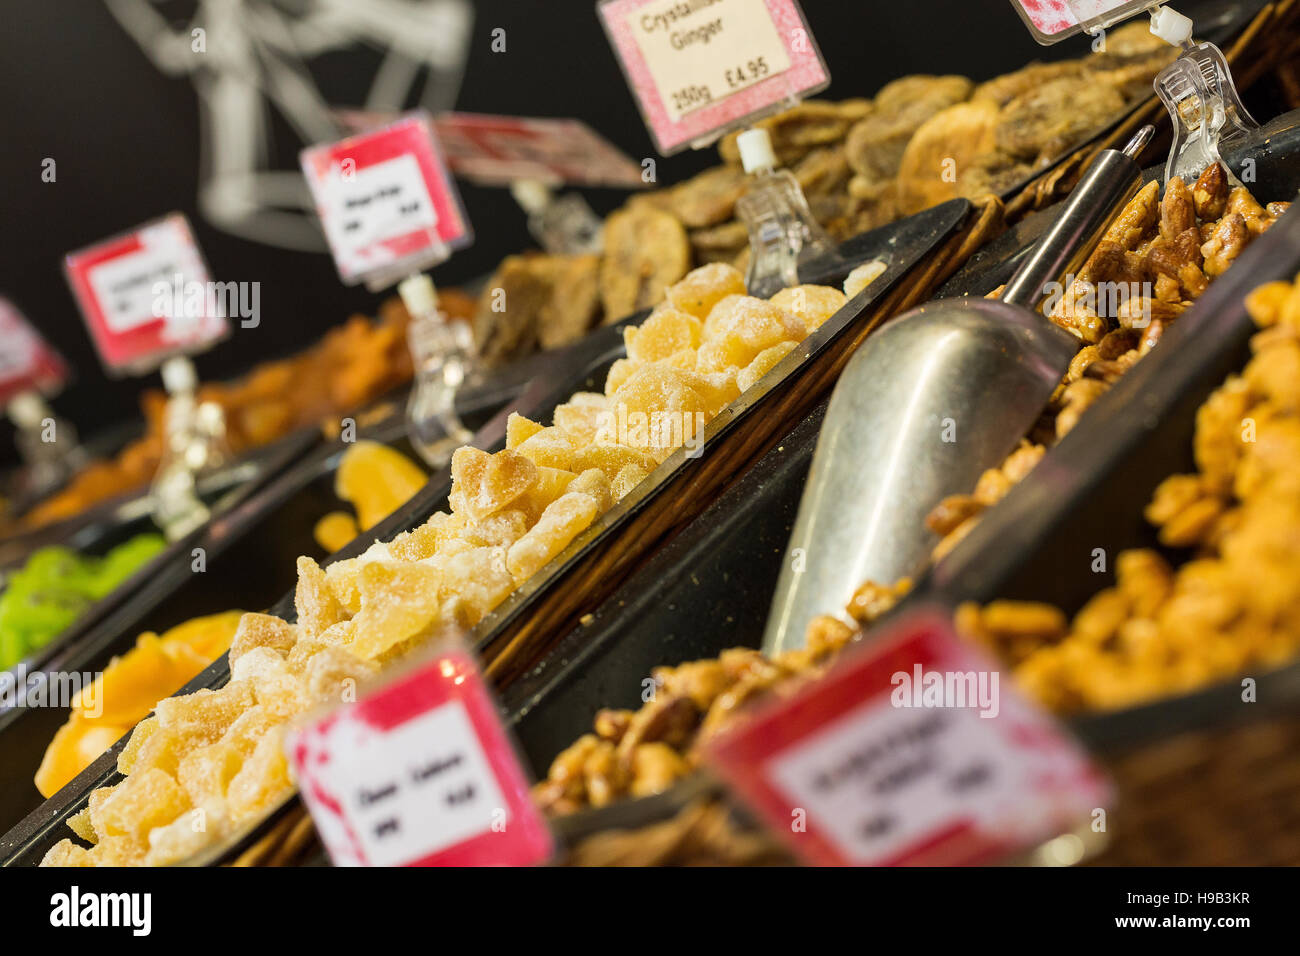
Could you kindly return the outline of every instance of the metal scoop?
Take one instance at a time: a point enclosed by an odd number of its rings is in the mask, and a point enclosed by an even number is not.
[[[983,471],[1001,463],[1036,421],[1079,348],[1079,341],[1034,310],[1060,279],[1075,272],[1092,251],[1115,214],[1138,192],[1142,171],[1135,159],[1155,131],[1146,125],[1122,151],[1103,150],[1089,166],[1060,215],[1011,278],[1000,300],[959,298],[931,302],[889,322],[850,360],[835,388],[817,446],[768,619],[763,649],[770,654],[803,646],[808,623],[819,614],[838,614],[860,584],[869,579],[886,585],[924,570],[935,540],[923,524],[928,511],[947,495],[972,490]]]

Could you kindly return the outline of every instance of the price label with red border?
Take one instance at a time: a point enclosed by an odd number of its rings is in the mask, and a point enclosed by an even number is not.
[[[705,146],[722,134],[825,88],[830,82],[829,72],[796,0],[600,0],[599,15],[658,150],[666,156],[690,145]]]
[[[972,865],[992,863],[1090,820],[1111,800],[1110,786],[1077,743],[1053,719],[1017,696],[997,663],[959,639],[952,631],[949,614],[928,608],[902,620],[866,647],[850,650],[827,674],[715,739],[706,749],[706,761],[805,860],[820,865]]]
[[[379,287],[440,262],[472,241],[472,233],[458,193],[444,163],[429,116],[423,113],[406,116],[380,129],[304,150],[299,157],[341,279],[346,284],[366,283]]]
[[[198,351],[228,334],[228,323],[216,307],[209,274],[186,217],[178,212],[144,224],[129,232],[66,255],[64,264],[66,277],[103,364],[112,373],[149,371],[172,353]]]
[[[548,860],[554,848],[550,831],[532,801],[528,781],[471,654],[458,646],[438,655],[356,702],[292,730],[285,744],[300,790],[332,859],[339,865],[400,866],[528,865]]]
[[[36,390],[47,394],[57,391],[67,382],[68,370],[60,355],[50,347],[12,303],[0,296],[0,408],[20,392]]]
[[[1105,27],[1154,6],[1153,0],[1010,0],[1037,42],[1043,45],[1054,44],[1084,31],[1092,32],[1099,27]]]

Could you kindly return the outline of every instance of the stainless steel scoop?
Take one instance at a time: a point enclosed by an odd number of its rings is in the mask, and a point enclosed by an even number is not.
[[[971,491],[984,470],[1000,464],[1035,423],[1081,343],[1035,310],[1057,281],[1075,272],[1095,247],[1114,215],[1138,192],[1142,169],[1135,159],[1154,133],[1148,125],[1122,151],[1105,150],[1090,164],[1062,212],[1009,281],[1000,300],[960,298],[931,302],[895,319],[873,335],[847,365],[833,393],[787,550],[768,620],[763,648],[769,654],[803,646],[808,623],[818,614],[839,614],[859,584],[869,580],[888,585],[924,570],[935,539],[923,526],[927,513],[947,495]]]

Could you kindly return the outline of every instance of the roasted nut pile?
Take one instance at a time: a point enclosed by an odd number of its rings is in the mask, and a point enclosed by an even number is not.
[[[1117,584],[1098,593],[1068,622],[1059,609],[1040,603],[1000,601],[982,607],[963,605],[956,616],[959,629],[1013,663],[1018,684],[1035,699],[1058,712],[1112,709],[1182,692],[1256,668],[1273,668],[1300,653],[1300,276],[1295,283],[1273,282],[1254,291],[1246,304],[1260,330],[1252,341],[1253,356],[1241,374],[1228,379],[1198,410],[1194,442],[1195,474],[1172,475],[1158,486],[1145,512],[1164,546],[1193,549],[1193,556],[1175,569],[1157,550],[1141,549],[1122,552],[1116,563]]]
[[[646,796],[663,791],[696,768],[696,746],[731,722],[749,705],[787,691],[823,670],[856,632],[847,623],[825,615],[810,624],[805,647],[768,658],[752,648],[732,648],[713,658],[653,670],[653,696],[638,710],[600,710],[595,719],[594,732],[580,738],[553,760],[546,779],[534,788],[535,798],[546,811],[559,815],[608,804],[620,798]],[[887,611],[911,586],[906,580],[891,590],[867,584],[854,595],[846,611],[863,627]]]
[[[1139,23],[1109,32],[1106,52],[1052,64],[1034,64],[979,85],[962,76],[905,76],[886,85],[873,97],[831,102],[813,100],[755,124],[768,129],[778,161],[792,170],[808,199],[812,213],[834,238],[844,239],[951,198],[976,197],[1011,189],[1110,122],[1135,101],[1151,96],[1152,77],[1177,54]],[[723,261],[744,270],[749,252],[746,228],[736,217],[735,204],[747,188],[734,133],[720,141],[721,164],[679,184],[635,196],[605,221],[603,255],[518,255],[507,258],[487,284],[474,320],[476,338],[488,365],[572,341],[598,323],[615,321],[662,301],[664,289],[694,265]],[[495,290],[504,290],[505,311]]]
[[[840,290],[802,285],[765,301],[746,296],[740,272],[715,263],[694,271],[667,290],[667,301],[639,327],[626,330],[627,357],[610,368],[605,394],[581,393],[557,408],[549,428],[514,414],[508,424],[507,449],[492,455],[468,446],[453,455],[450,513],[439,512],[421,527],[322,570],[311,558],[299,558],[295,625],[265,614],[244,614],[230,650],[231,680],[224,688],[166,699],[134,731],[118,762],[125,781],[93,792],[87,809],[69,822],[90,850],[66,839],[50,850],[44,862],[51,865],[150,865],[176,862],[220,841],[240,825],[265,813],[293,789],[280,740],[287,720],[314,707],[342,700],[344,689],[373,675],[386,663],[425,642],[472,627],[678,448],[699,438],[705,424],[845,303]],[[650,750],[638,756],[643,773],[665,776],[664,752]],[[205,825],[192,825],[199,812]]]
[[[1244,186],[1230,187],[1223,168],[1213,164],[1190,188],[1175,176],[1159,199],[1159,184],[1153,181],[1141,190],[1116,219],[1070,286],[1053,302],[1048,298],[1052,320],[1078,337],[1082,346],[1034,431],[1000,467],[985,472],[972,493],[949,496],[927,516],[927,527],[943,538],[934,550],[935,561],[943,557],[973,529],[983,511],[995,504],[1032,469],[1048,448],[1071,430],[1084,412],[1161,339],[1162,333],[1254,239],[1268,229],[1290,204],[1278,201],[1263,208]]]

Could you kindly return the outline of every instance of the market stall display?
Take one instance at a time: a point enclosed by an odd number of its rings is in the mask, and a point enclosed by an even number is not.
[[[231,452],[246,464],[291,437],[271,471],[168,544],[143,536],[109,551],[142,516],[115,512],[110,531],[35,552],[0,593],[0,669],[22,663],[29,697],[77,672],[87,684],[55,707],[0,698],[0,760],[16,779],[0,798],[0,863],[10,867],[324,864],[314,826],[337,863],[345,863],[300,739],[361,696],[371,703],[431,647],[454,645],[497,698],[480,697],[518,742],[503,744],[526,818],[540,809],[558,865],[794,865],[782,829],[708,750],[768,705],[796,699],[830,714],[825,675],[915,612],[935,613],[952,646],[1016,682],[1035,721],[1114,777],[1088,796],[1117,826],[1014,845],[1018,864],[1250,862],[1261,816],[1277,818],[1267,862],[1300,861],[1284,810],[1300,789],[1291,771],[1300,666],[1300,422],[1300,214],[1294,210],[1297,117],[1285,116],[1193,179],[1139,172],[1164,154],[1153,78],[1180,54],[1141,24],[1110,24],[1091,56],[1027,66],[980,83],[960,75],[903,75],[867,97],[812,101],[712,129],[722,164],[628,199],[580,251],[508,255],[474,298],[443,292],[442,308],[474,329],[451,388],[450,458],[425,456],[402,411],[414,350],[440,369],[452,339],[407,343],[411,322],[442,323],[430,279],[415,273],[373,321],[357,315],[306,351],[194,392],[225,415]],[[919,508],[929,561],[901,580],[859,580],[777,650],[762,641],[778,579],[822,572],[791,530],[832,392],[848,368],[958,274],[960,293],[999,298],[1009,277],[1030,274],[1026,334],[1057,343],[1061,361],[998,344],[1007,366],[1031,367],[1045,386],[1036,397],[1009,374],[969,376],[966,405],[994,398],[1027,410],[997,448]],[[368,156],[358,185],[346,167],[360,135],[316,150],[331,242],[401,255],[412,204],[384,213],[410,186],[407,152]],[[164,397],[145,394],[145,436],[88,468],[5,530],[70,529],[147,485],[164,453]],[[1298,52],[1296,0],[1218,5],[1211,26],[1243,88]],[[1025,270],[1068,193],[1138,131],[1110,199],[1085,210],[1088,255]],[[817,224],[761,234],[744,202],[784,164]],[[882,435],[939,425],[901,390],[881,389],[897,400],[862,412],[862,427]],[[745,269],[768,242],[786,277],[759,293]],[[1052,816],[1042,794],[1015,793],[990,813]],[[436,775],[476,751],[438,724],[451,757],[415,772]],[[375,779],[412,770],[374,746]],[[835,242],[790,268],[819,225]],[[841,461],[858,468],[864,445],[829,442]],[[492,395],[468,410],[454,399],[460,384]],[[870,455],[896,471],[901,441]],[[976,461],[965,417],[955,453]],[[1216,828],[1201,854],[1193,845],[1201,826]],[[1237,789],[1224,781],[1247,771],[1259,780]],[[771,160],[753,161],[756,128]]]
[[[299,558],[295,625],[263,614],[244,616],[230,651],[231,682],[222,688],[160,702],[155,716],[140,724],[118,760],[127,781],[94,797],[74,830],[96,844],[90,852],[67,840],[51,851],[47,862],[164,863],[190,856],[276,804],[291,787],[280,745],[281,724],[308,707],[337,697],[343,680],[356,682],[432,635],[473,625],[682,444],[697,441],[706,422],[739,393],[739,374],[760,375],[838,308],[843,293],[799,287],[798,314],[744,295],[739,272],[715,265],[669,289],[670,306],[626,333],[630,357],[610,372],[605,394],[581,393],[556,409],[557,424],[547,428],[516,415],[510,419],[506,449],[494,455],[464,447],[452,457],[451,513],[440,512],[421,527],[322,570],[311,558]],[[203,805],[211,821],[204,833],[194,833],[182,812]],[[704,373],[681,367],[687,358],[706,363]],[[180,785],[173,772],[193,783]]]

